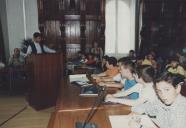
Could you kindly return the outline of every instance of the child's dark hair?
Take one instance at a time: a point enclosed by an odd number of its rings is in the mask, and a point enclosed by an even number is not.
[[[117,65],[117,59],[114,57],[108,57],[107,61],[109,64],[109,65],[113,64],[111,65],[115,66]]]
[[[155,84],[161,81],[164,81],[170,83],[172,85],[174,85],[172,86],[176,88],[178,84],[184,85],[184,81],[185,77],[183,75],[170,73],[171,72],[166,72],[163,74],[155,80]]]
[[[123,57],[119,59],[118,62],[119,63],[120,62],[121,63],[126,61],[130,61],[131,60],[127,57]]]
[[[36,31],[33,35],[34,38],[41,37],[41,33],[37,32]]]
[[[121,61],[121,66],[125,68],[128,68],[131,72],[132,73],[136,73],[136,68],[135,63],[129,60],[127,60],[122,62]]]
[[[109,56],[106,55],[101,58],[104,59],[107,61],[109,57]]]
[[[153,81],[155,77],[155,71],[153,67],[148,65],[142,65],[137,68],[137,72],[138,76],[142,78],[145,82],[150,83],[148,82],[153,82]]]
[[[175,62],[179,62],[179,58],[177,56],[174,56],[170,57],[170,62],[175,61]]]
[[[129,53],[135,53],[135,51],[134,50],[130,50]]]

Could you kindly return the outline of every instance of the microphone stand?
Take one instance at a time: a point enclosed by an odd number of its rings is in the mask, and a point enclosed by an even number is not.
[[[74,128],[98,128],[98,126],[94,123],[89,123],[89,122],[92,118],[98,109],[99,105],[100,106],[106,95],[106,86],[102,87],[101,86],[101,91],[100,89],[99,94],[91,108],[91,109],[88,114],[84,122],[76,122],[76,127]]]

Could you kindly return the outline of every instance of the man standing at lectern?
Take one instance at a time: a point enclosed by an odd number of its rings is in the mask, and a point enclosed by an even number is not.
[[[29,44],[26,54],[26,56],[30,54],[34,54],[49,53],[55,53],[56,51],[52,49],[48,48],[48,47],[41,43],[41,34],[39,32],[35,32],[33,35],[33,41]]]

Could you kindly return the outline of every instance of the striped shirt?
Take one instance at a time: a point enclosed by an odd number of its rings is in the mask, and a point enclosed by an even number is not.
[[[148,102],[150,103],[145,104],[144,109],[146,114],[156,117],[157,118],[151,119],[161,128],[185,128],[186,126],[186,110],[185,112],[186,106],[186,98],[180,95],[178,95],[176,99],[172,105],[168,106],[165,105],[159,101],[154,102],[152,103]]]

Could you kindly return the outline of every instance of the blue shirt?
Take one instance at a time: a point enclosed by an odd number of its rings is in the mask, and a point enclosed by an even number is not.
[[[125,90],[127,90],[132,87],[136,85],[137,82],[134,80],[125,80],[124,89]],[[131,93],[133,94],[128,95],[130,99],[135,99],[139,98],[139,93],[135,92]]]

